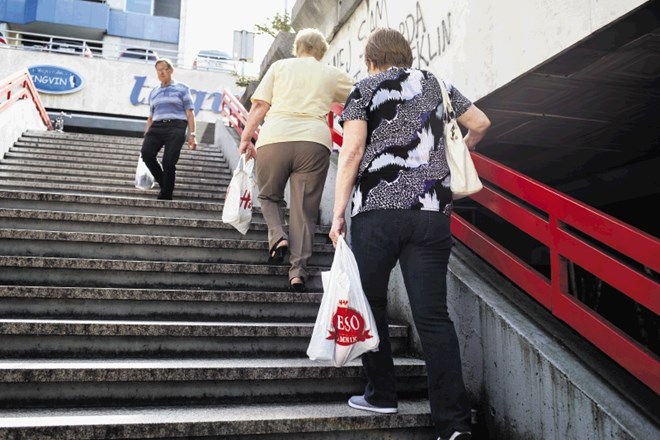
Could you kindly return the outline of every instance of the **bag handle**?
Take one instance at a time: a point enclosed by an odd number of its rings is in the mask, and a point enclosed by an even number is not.
[[[448,122],[455,118],[455,114],[453,109],[446,85],[442,79],[438,79],[439,84],[441,89],[443,102],[444,112],[443,119],[444,117],[445,122]]]
[[[244,171],[248,174],[251,174],[254,166],[254,159],[250,157],[250,160],[246,160],[246,153],[244,153],[240,155],[239,161],[236,168],[236,171]]]

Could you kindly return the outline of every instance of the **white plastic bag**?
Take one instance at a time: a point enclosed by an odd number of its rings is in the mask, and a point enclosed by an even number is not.
[[[153,176],[148,168],[144,162],[140,154],[136,170],[135,181],[135,187],[139,189],[147,190],[153,188],[155,181]]]
[[[245,160],[245,153],[240,158],[228,187],[224,203],[222,215],[222,222],[233,225],[238,231],[244,234],[248,231],[252,218],[253,198],[255,184],[252,176],[252,172],[254,165],[254,159]]]
[[[362,288],[358,268],[353,253],[341,235],[337,241],[334,258],[330,271],[322,272],[323,288],[324,292],[307,352],[309,359],[317,361],[326,361],[338,368],[368,351],[377,351],[379,343],[379,338],[374,318],[367,299]]]

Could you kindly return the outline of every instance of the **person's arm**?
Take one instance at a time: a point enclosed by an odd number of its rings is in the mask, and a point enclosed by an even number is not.
[[[196,122],[194,113],[193,109],[186,109],[186,116],[188,124],[188,148],[191,150],[195,150],[197,146],[196,133]]]
[[[153,122],[152,116],[150,114],[147,119],[144,131],[145,136],[151,126]]]
[[[482,140],[490,125],[490,121],[483,111],[482,111],[473,104],[469,107],[467,111],[457,118],[457,121],[468,130],[464,140],[469,150],[474,150],[477,144]]]
[[[329,235],[334,246],[335,245],[339,235],[346,236],[345,212],[351,195],[352,189],[357,177],[358,169],[365,150],[367,134],[367,121],[363,120],[349,120],[344,122],[343,129],[343,144],[339,153],[337,169],[332,225]]]
[[[253,157],[256,158],[257,154],[256,149],[251,140],[256,130],[263,121],[270,108],[270,104],[261,100],[254,100],[251,107],[245,126],[241,135],[241,138],[239,146],[239,154],[246,154],[246,161]]]

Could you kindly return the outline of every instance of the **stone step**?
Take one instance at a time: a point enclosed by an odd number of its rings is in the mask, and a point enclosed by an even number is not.
[[[50,178],[52,176],[64,176],[93,177],[105,179],[114,179],[132,183],[136,174],[134,169],[117,169],[117,167],[108,167],[105,169],[100,169],[96,165],[92,168],[85,166],[81,166],[77,168],[63,167],[51,167],[49,162],[40,162],[30,161],[33,163],[25,164],[15,164],[3,163],[1,174],[7,178],[12,178],[12,174],[19,174],[31,176],[29,178],[45,174]],[[208,182],[228,184],[231,179],[231,175],[227,174],[219,176],[217,172],[185,171],[177,170],[177,184],[185,183],[194,184]]]
[[[143,142],[143,138],[124,138],[113,136],[102,136],[94,139],[64,135],[53,136],[46,134],[35,133],[25,133],[18,138],[16,142],[34,142],[38,143],[60,145],[85,146],[91,148],[107,147],[118,151],[127,150],[140,150]],[[198,141],[197,150],[217,151],[221,156],[223,152],[221,147],[212,143]],[[183,145],[185,149],[188,146]]]
[[[201,289],[193,290],[169,289],[148,289],[35,286],[0,285],[0,318],[35,319],[110,319],[192,321],[222,320],[227,321],[246,320],[252,322],[279,322],[290,321],[315,322],[322,296],[321,292],[258,291]]]
[[[114,160],[124,162],[134,161],[136,164],[140,153],[140,149],[120,151],[107,147],[101,148],[88,148],[84,146],[70,146],[46,143],[46,144],[34,142],[17,142],[9,149],[8,154],[15,156],[19,155],[32,155],[36,157],[42,156],[56,158],[63,161],[68,161],[76,159],[87,159],[93,163],[96,160]],[[192,151],[185,148],[181,150],[180,163],[195,162],[203,162],[208,165],[222,166],[226,164],[224,157],[218,153],[214,153],[210,152],[205,154],[196,150]],[[161,150],[159,157],[162,157],[163,150]]]
[[[100,194],[72,194],[49,192],[40,192],[32,190],[17,191],[0,188],[0,208],[38,210],[48,211],[124,215],[134,215],[150,217],[169,217],[179,219],[191,219],[217,221],[222,219],[223,204],[216,201],[184,200],[161,201],[151,197],[150,191],[139,191],[135,194],[146,193],[150,197],[123,197]],[[253,207],[253,227],[258,229],[259,222],[263,222],[260,207]],[[317,230],[330,232],[328,226],[317,226]]]
[[[131,215],[86,213],[54,210],[50,211],[35,209],[13,209],[0,207],[0,228],[13,229],[25,229],[54,231],[121,234],[178,237],[197,237],[223,239],[248,240],[267,240],[267,227],[263,220],[259,208],[254,208],[253,219],[249,230],[244,236],[232,226],[219,220],[205,220],[185,218]],[[328,236],[329,228],[317,225],[315,229],[314,244],[326,244],[330,243]]]
[[[50,257],[0,256],[0,284],[23,285],[131,288],[190,289],[224,289],[284,291],[289,289],[288,276],[288,266],[281,265],[208,263],[94,259],[85,259]],[[328,267],[308,266],[309,276],[305,283],[310,291],[322,291],[320,273]]]
[[[235,358],[227,359],[107,359],[0,360],[0,408],[76,407],[147,406],[172,405],[227,404],[341,401],[347,396],[361,393],[364,388],[360,360],[354,360],[339,368],[302,358]],[[425,365],[421,360],[398,357],[394,360],[399,398],[424,398],[427,392]]]
[[[135,187],[135,174],[116,176],[105,176],[100,173],[89,175],[73,174],[75,175],[62,174],[23,173],[17,170],[0,171],[0,182],[19,182],[24,186],[30,184],[41,185],[50,185],[55,188],[65,186],[104,187],[108,193],[119,190],[129,190],[134,193]],[[201,194],[225,194],[229,183],[229,179],[207,178],[196,178],[188,177],[181,179],[177,179],[175,191],[179,192],[181,190],[191,192],[195,191]],[[159,189],[156,184],[153,189]]]
[[[57,194],[85,194],[95,196],[109,195],[119,197],[124,197],[147,198],[155,200],[159,190],[157,185],[154,189],[144,190],[138,189],[134,187],[133,182],[124,182],[123,186],[113,187],[98,184],[94,187],[84,182],[78,182],[58,183],[47,181],[40,182],[34,181],[0,179],[0,186],[1,190],[19,191],[40,190],[44,192],[51,192]],[[204,190],[200,189],[186,190],[185,185],[175,187],[174,198],[185,201],[193,201],[193,200],[217,203],[221,204],[224,200],[226,193],[226,188],[219,186]],[[171,203],[171,201],[158,201],[161,203]]]
[[[170,237],[166,236],[71,232],[15,229],[0,229],[0,253],[4,256],[33,256],[90,259],[128,260],[183,262],[265,264],[268,259],[268,242],[264,240],[238,240],[207,238]],[[319,266],[331,266],[335,248],[330,244],[315,244],[308,264]]]
[[[0,359],[26,359],[83,358],[111,359],[119,357],[142,358],[218,358],[305,357],[315,322],[256,322],[242,321],[234,322],[212,321],[62,320],[46,319],[0,319]],[[407,326],[391,324],[389,330],[393,353],[399,355],[405,352],[407,346],[408,330]]]
[[[104,147],[119,151],[130,150],[140,150],[143,142],[143,138],[125,138],[114,136],[102,136],[90,138],[70,136],[72,133],[53,136],[49,134],[41,134],[37,132],[28,132],[20,136],[17,142],[24,142],[28,143],[33,142],[44,144],[51,144],[67,146],[85,146],[91,148],[95,148]],[[196,152],[211,153],[221,156],[223,155],[222,149],[212,143],[198,142]]]
[[[105,151],[112,150],[121,153],[136,151],[140,152],[142,145],[142,139],[138,139],[137,142],[119,142],[111,138],[95,140],[68,138],[58,138],[31,136],[20,136],[15,143],[17,145],[38,146],[38,147],[62,149],[71,149],[75,150],[86,149],[92,151]],[[194,152],[195,155],[221,158],[225,157],[223,151],[217,145],[199,142]],[[187,150],[187,146],[183,145],[182,151]]]
[[[123,155],[114,154],[110,152],[102,155],[92,155],[85,152],[74,154],[35,149],[18,149],[13,147],[5,153],[2,163],[10,163],[10,161],[27,160],[47,161],[53,166],[66,167],[64,166],[78,167],[82,165],[92,169],[97,166],[101,167],[111,165],[116,169],[135,170],[138,162],[139,152]],[[216,172],[223,175],[230,174],[231,171],[223,160],[207,160],[182,151],[180,159],[177,163],[177,170],[188,171],[197,171]],[[157,158],[162,161],[162,152]]]
[[[134,176],[137,164],[137,159],[120,161],[112,159],[108,159],[91,164],[83,158],[76,158],[72,160],[62,161],[60,157],[52,155],[44,155],[34,156],[8,152],[0,162],[2,169],[6,171],[23,167],[29,172],[37,172],[41,169],[47,168],[58,174],[77,174],[84,175],[84,172],[115,173]],[[220,180],[231,179],[232,174],[227,166],[207,164],[201,161],[182,161],[177,164],[177,176],[188,177],[200,175],[205,177],[214,176]]]
[[[61,132],[55,131],[48,131],[28,130],[23,133],[21,137],[43,139],[61,139],[76,140],[118,144],[129,144],[140,145],[143,138],[131,136],[103,135],[90,133]]]
[[[424,399],[404,400],[399,401],[397,414],[386,415],[369,413],[351,408],[346,403],[348,396],[341,400],[317,403],[253,404],[198,406],[193,405],[157,407],[35,409],[31,410],[0,410],[0,438],[15,440],[58,439],[77,440],[106,439],[171,439],[176,438],[195,439],[252,440],[256,439],[273,440],[428,440],[435,437],[431,423],[428,401]]]

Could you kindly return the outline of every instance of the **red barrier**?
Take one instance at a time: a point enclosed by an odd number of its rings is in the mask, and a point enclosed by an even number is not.
[[[228,90],[224,90],[220,107],[220,112],[227,120],[228,124],[236,130],[239,135],[242,134],[249,113],[238,99]],[[252,138],[256,141],[258,139],[259,129],[258,127]]]
[[[0,113],[10,107],[13,103],[23,99],[31,99],[38,111],[43,122],[49,130],[53,129],[50,119],[42,103],[38,93],[35,87],[28,71],[24,70],[12,76],[6,78],[0,82]]]

